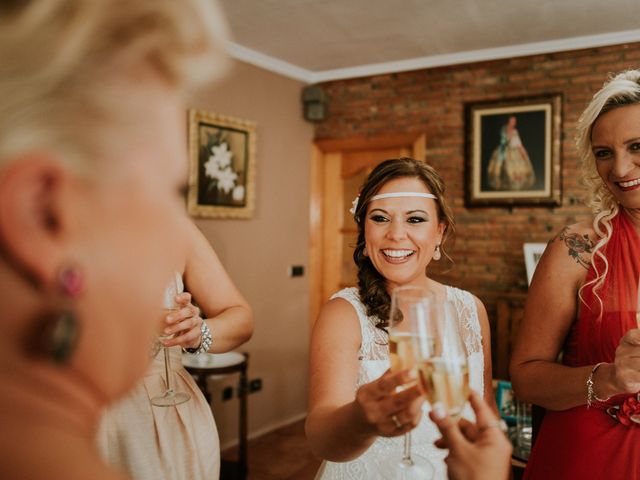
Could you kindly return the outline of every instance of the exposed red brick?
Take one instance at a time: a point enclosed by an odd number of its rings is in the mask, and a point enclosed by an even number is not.
[[[316,126],[316,138],[341,138],[364,134],[372,136],[397,132],[425,132],[427,137],[427,161],[440,171],[447,185],[447,197],[456,217],[457,229],[455,241],[446,248],[456,263],[452,266],[445,261],[433,262],[429,273],[436,279],[470,290],[481,298],[495,298],[495,293],[527,289],[522,246],[523,242],[548,242],[567,224],[590,220],[590,209],[583,204],[585,192],[580,182],[580,164],[574,145],[575,126],[580,114],[595,92],[605,81],[608,73],[640,66],[640,43],[629,44],[459,65],[324,83],[323,87],[330,97],[329,118]],[[465,104],[479,101],[547,94],[562,93],[562,205],[556,208],[536,207],[516,207],[466,208],[464,203],[465,191]],[[495,310],[495,306],[488,301],[487,308],[491,315]]]

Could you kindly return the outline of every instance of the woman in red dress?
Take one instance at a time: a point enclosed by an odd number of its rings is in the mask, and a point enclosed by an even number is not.
[[[588,187],[594,216],[593,222],[568,226],[550,242],[537,267],[529,292],[524,319],[511,363],[511,372],[515,393],[520,398],[544,407],[547,411],[527,466],[525,479],[640,479],[640,413],[637,396],[640,389],[640,332],[636,318],[640,262],[640,70],[622,72],[609,81],[593,98],[578,122],[578,148],[583,164],[584,179]]]

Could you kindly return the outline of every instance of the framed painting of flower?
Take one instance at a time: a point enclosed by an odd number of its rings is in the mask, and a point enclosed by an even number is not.
[[[255,163],[256,125],[252,122],[198,110],[189,110],[189,148],[190,164],[189,187],[187,202],[189,214],[196,217],[219,218],[252,218],[255,202]]]

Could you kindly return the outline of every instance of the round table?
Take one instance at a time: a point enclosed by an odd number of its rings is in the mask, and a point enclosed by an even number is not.
[[[238,396],[240,404],[239,413],[239,453],[236,471],[239,479],[245,479],[247,474],[247,400],[248,388],[247,371],[249,354],[244,352],[228,352],[221,354],[202,353],[197,355],[183,354],[183,364],[187,371],[193,375],[207,402],[211,403],[211,396],[207,384],[207,377],[215,375],[222,375],[236,373],[240,375]],[[225,468],[224,461],[222,467]]]

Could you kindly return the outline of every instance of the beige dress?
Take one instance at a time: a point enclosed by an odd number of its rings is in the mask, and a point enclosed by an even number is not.
[[[97,437],[98,446],[103,457],[109,464],[127,471],[136,480],[214,480],[219,478],[220,462],[219,439],[210,407],[191,376],[182,366],[181,347],[169,348],[173,377],[173,389],[190,393],[192,399],[180,405],[169,407],[158,407],[151,404],[149,400],[165,391],[164,372],[164,361],[162,350],[155,356],[147,373],[128,395],[106,411],[102,420]]]

